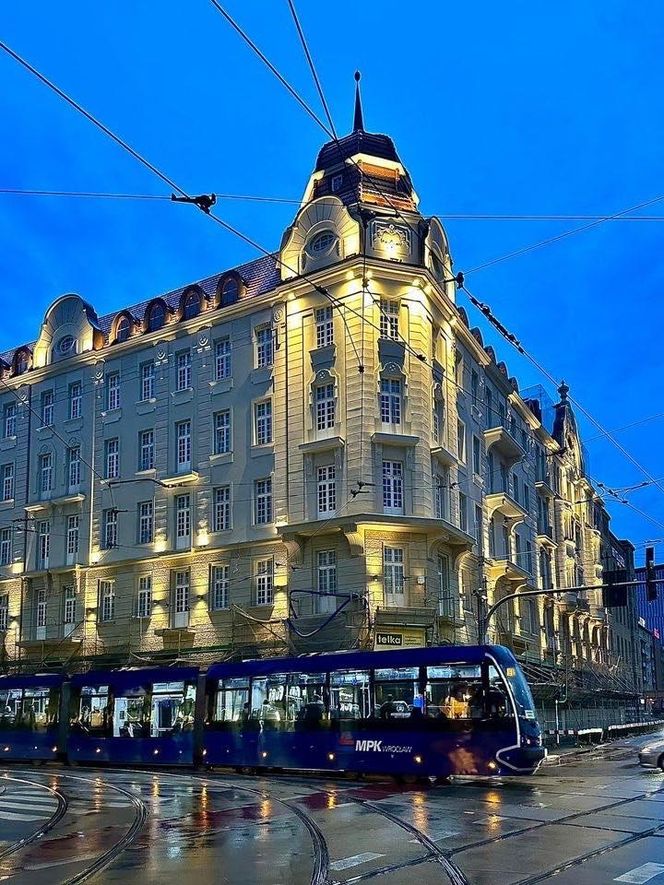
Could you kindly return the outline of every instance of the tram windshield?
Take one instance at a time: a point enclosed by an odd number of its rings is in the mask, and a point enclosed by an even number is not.
[[[535,708],[534,701],[530,689],[523,673],[518,667],[511,666],[507,666],[504,671],[516,703],[517,711],[517,716],[527,719],[536,719]]]
[[[0,729],[18,729],[37,732],[44,731],[58,722],[59,692],[58,687],[28,687],[26,688],[0,689]]]

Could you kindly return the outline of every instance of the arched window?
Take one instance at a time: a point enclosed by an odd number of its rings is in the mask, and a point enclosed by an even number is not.
[[[182,319],[187,320],[195,317],[200,313],[201,305],[200,296],[197,291],[191,291],[185,295],[182,310]]]
[[[239,296],[239,287],[237,279],[231,276],[226,278],[221,286],[220,295],[220,306],[226,306],[236,302]]]
[[[126,315],[122,315],[116,326],[116,340],[118,343],[126,341],[130,335],[130,323],[129,319]]]
[[[166,317],[164,307],[161,302],[155,302],[148,308],[147,325],[147,332],[153,332],[159,330],[164,326]]]
[[[336,242],[336,235],[330,230],[324,230],[313,237],[307,245],[307,250],[312,257],[316,257],[328,253],[332,248]]]

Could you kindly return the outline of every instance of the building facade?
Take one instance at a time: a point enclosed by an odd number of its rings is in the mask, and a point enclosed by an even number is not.
[[[201,659],[363,647],[390,647],[488,640],[508,644],[530,668],[532,681],[571,687],[574,674],[585,669],[606,677],[616,666],[615,638],[622,629],[602,606],[601,591],[509,599],[486,625],[487,606],[524,588],[563,589],[600,584],[608,516],[585,474],[584,455],[565,384],[554,407],[540,391],[522,392],[458,304],[447,236],[439,219],[422,217],[413,184],[389,137],[365,132],[360,113],[352,134],[321,148],[299,210],[276,253],[103,318],[78,295],[65,295],[50,305],[36,341],[3,354],[0,366],[0,623],[4,667],[136,662],[187,657]]]

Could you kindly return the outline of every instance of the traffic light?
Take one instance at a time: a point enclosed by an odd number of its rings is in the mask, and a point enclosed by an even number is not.
[[[647,547],[645,551],[645,575],[646,597],[649,602],[657,600],[657,589],[656,574],[654,562],[654,555],[655,557],[654,547]]]
[[[628,581],[627,571],[622,569],[604,571],[602,577],[603,583],[608,586],[603,587],[602,594],[602,601],[603,607],[608,608],[627,607],[627,594],[628,588],[625,586],[614,586]]]

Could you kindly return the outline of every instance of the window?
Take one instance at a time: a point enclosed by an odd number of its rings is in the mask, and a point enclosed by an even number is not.
[[[185,296],[183,308],[183,319],[186,320],[196,317],[200,313],[201,305],[201,301],[198,292],[192,291]]]
[[[438,582],[439,606],[440,614],[452,618],[455,614],[455,608],[450,579],[450,561],[448,556],[444,554],[439,554],[437,558]]]
[[[151,429],[140,432],[139,437],[139,471],[154,470],[155,464],[154,431]]]
[[[105,469],[106,479],[114,479],[119,477],[119,438],[113,438],[105,441]]]
[[[330,517],[336,512],[336,470],[334,465],[318,466],[317,473],[317,508],[318,516]]]
[[[272,522],[273,517],[272,513],[273,509],[272,504],[272,481],[270,477],[265,479],[256,480],[254,484],[254,520],[255,524],[267,524]]]
[[[221,289],[220,302],[221,306],[227,306],[237,301],[239,296],[239,286],[237,281],[234,277],[229,277],[224,282]]]
[[[231,425],[230,410],[225,410],[214,414],[214,438],[213,451],[215,455],[232,452],[231,435]]]
[[[368,719],[371,714],[370,681],[369,671],[339,671],[330,673],[330,713],[332,718],[347,720]]]
[[[318,431],[334,428],[335,420],[335,387],[334,383],[328,383],[319,385],[315,388],[316,415],[316,426]]]
[[[337,174],[332,176],[331,181],[331,190],[333,193],[341,190],[343,182],[343,174]]]
[[[215,611],[229,608],[229,597],[230,569],[229,565],[212,565],[210,573],[210,608]]]
[[[330,346],[334,343],[333,314],[333,310],[332,306],[327,306],[315,310],[316,336],[316,348],[322,348]]]
[[[22,351],[16,355],[15,360],[15,375],[21,375],[28,371],[30,360],[27,351]]]
[[[266,400],[254,404],[254,444],[259,446],[268,444],[272,442],[272,404],[271,400]]]
[[[434,476],[435,486],[435,492],[436,518],[449,520],[449,504],[450,482],[449,471],[446,471],[442,474],[438,474]]]
[[[436,445],[442,445],[444,440],[445,415],[444,406],[444,400],[435,397],[433,405],[432,418],[432,442]]]
[[[152,607],[152,576],[141,576],[138,582],[137,602],[136,615],[140,618],[147,618],[151,617]]]
[[[16,436],[16,430],[17,408],[16,403],[9,403],[4,406],[3,415],[3,438],[10,438]]]
[[[47,391],[41,394],[41,426],[44,427],[52,426],[54,413],[54,396],[53,391]]]
[[[490,428],[494,427],[493,395],[491,388],[487,387],[485,389],[486,422],[486,426]]]
[[[458,347],[455,351],[455,363],[454,378],[456,386],[459,390],[463,390],[463,373],[464,367],[463,356]]]
[[[191,470],[191,420],[186,420],[176,424],[176,440],[177,444],[176,467],[178,473],[184,473]]]
[[[273,603],[274,593],[273,579],[274,565],[272,559],[263,559],[256,562],[256,605],[269,605]]]
[[[231,345],[230,338],[226,337],[215,342],[215,380],[222,380],[231,377],[232,368],[231,359]]]
[[[474,405],[477,405],[479,400],[479,377],[477,372],[474,368],[471,371],[471,391],[472,401]]]
[[[110,508],[103,511],[102,526],[102,547],[105,549],[112,549],[117,547],[118,533],[118,512],[116,508]]]
[[[70,490],[78,488],[81,481],[81,450],[79,445],[68,447],[67,454],[67,462],[68,484]]]
[[[79,551],[80,516],[76,514],[67,516],[66,543],[66,550],[68,558],[75,558]]]
[[[120,373],[116,371],[108,374],[106,378],[106,407],[108,411],[114,410],[120,408]]]
[[[530,511],[530,495],[529,488],[525,481],[524,481],[522,485],[523,499],[522,504],[524,509],[528,514]]]
[[[38,528],[37,569],[47,569],[49,564],[50,544],[50,521],[46,520],[38,522]]]
[[[39,456],[39,487],[42,497],[47,495],[53,490],[53,457],[51,453],[45,453]]]
[[[323,254],[329,252],[336,241],[336,237],[334,233],[328,229],[319,233],[312,238],[307,246],[307,250],[311,255],[315,257]]]
[[[191,351],[185,351],[177,354],[176,359],[176,390],[181,391],[191,388],[192,374]]]
[[[1,469],[1,473],[2,483],[1,487],[2,491],[2,501],[11,501],[14,497],[14,464],[4,464]]]
[[[399,340],[399,302],[382,299],[380,301],[380,337],[395,340]]]
[[[400,548],[385,547],[383,559],[383,574],[385,601],[386,605],[392,605],[403,606],[405,602],[404,550]]]
[[[461,530],[467,532],[468,530],[468,501],[467,497],[463,492],[459,491],[459,526]]]
[[[466,428],[465,423],[459,420],[457,423],[457,451],[459,460],[465,462],[466,460]]]
[[[5,528],[0,530],[0,566],[6,566],[11,564],[12,556],[12,528]]]
[[[176,529],[176,548],[179,549],[189,546],[190,542],[191,524],[190,494],[176,496],[175,501]]]
[[[154,506],[153,501],[145,501],[138,504],[138,544],[145,544],[152,543],[154,539]]]
[[[47,595],[46,590],[42,589],[37,591],[36,596],[36,628],[45,628],[47,620]]]
[[[383,508],[385,513],[389,513],[397,515],[404,513],[403,489],[403,466],[402,462],[396,461],[383,461],[382,469],[383,485]]]
[[[215,488],[213,494],[213,505],[212,524],[214,532],[227,531],[231,529],[231,493],[230,486],[226,485],[221,487]]]
[[[400,379],[381,379],[381,391],[380,398],[381,418],[382,424],[397,425],[401,425],[402,405],[402,385]]]
[[[163,304],[157,302],[151,306],[148,316],[148,332],[153,332],[159,330],[164,326],[166,318],[165,310]]]
[[[115,611],[115,589],[113,581],[105,580],[99,580],[98,585],[98,589],[100,616],[100,621],[105,622],[110,621],[114,619]]]
[[[63,622],[65,626],[71,626],[76,624],[76,590],[74,586],[68,585],[63,587]]]
[[[475,505],[475,536],[481,548],[482,542],[483,514],[482,507],[478,505]]]
[[[256,368],[263,368],[272,366],[273,362],[273,335],[271,326],[266,326],[257,327],[255,331],[256,355]]]
[[[116,342],[120,343],[128,340],[130,333],[130,324],[127,316],[122,316],[117,324],[116,331]]]
[[[472,439],[473,453],[473,472],[480,477],[481,474],[481,449],[480,440],[477,436],[473,435]]]
[[[337,591],[337,560],[336,551],[332,550],[325,550],[317,552],[317,593],[332,597],[330,599],[319,596],[317,600],[318,603],[317,608],[319,613],[331,612],[335,610],[336,606],[336,599],[334,595]]]
[[[77,419],[81,417],[82,413],[82,386],[81,382],[75,382],[69,385],[69,419]]]
[[[0,595],[0,631],[6,631],[8,627],[8,618],[9,596],[6,592],[5,594]]]
[[[140,401],[147,401],[153,399],[155,395],[155,370],[154,361],[142,363],[140,367]]]

